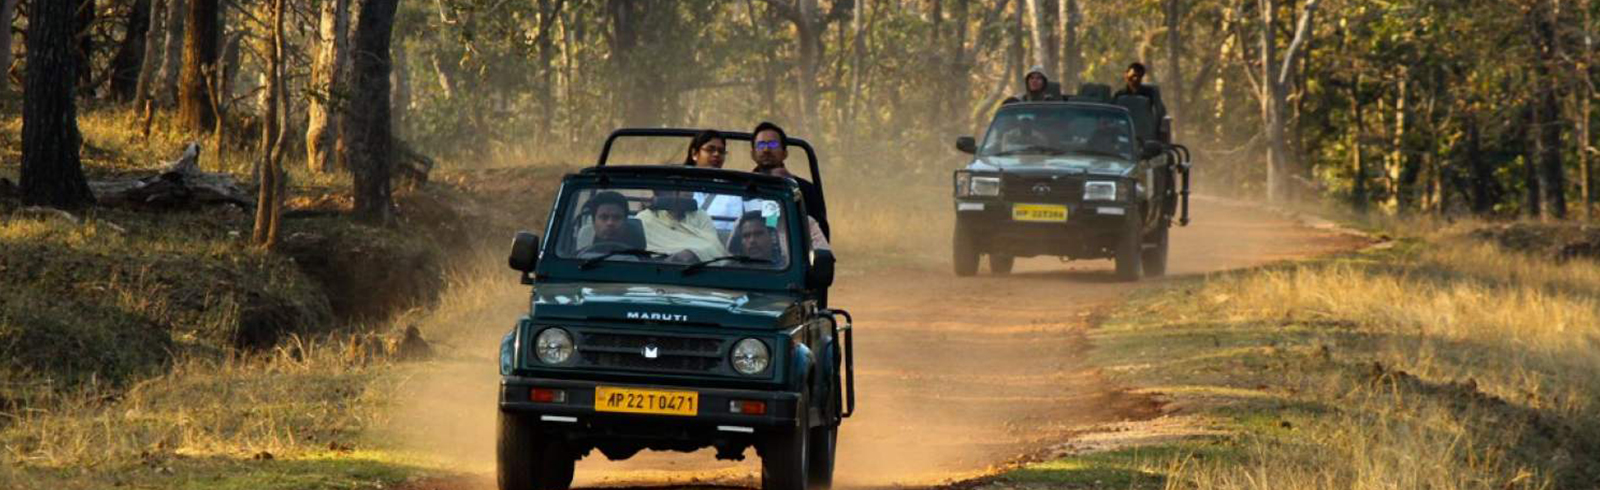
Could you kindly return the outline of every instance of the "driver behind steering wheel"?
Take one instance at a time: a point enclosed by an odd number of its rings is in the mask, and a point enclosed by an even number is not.
[[[590,201],[593,217],[593,241],[594,245],[607,244],[627,248],[631,241],[628,236],[626,225],[629,207],[627,199],[621,194],[613,191],[605,191],[596,194]]]

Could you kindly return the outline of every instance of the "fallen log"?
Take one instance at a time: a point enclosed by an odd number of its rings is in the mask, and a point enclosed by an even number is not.
[[[182,155],[156,175],[142,178],[95,181],[89,183],[100,205],[142,208],[177,209],[191,209],[219,205],[233,205],[246,209],[253,208],[253,203],[249,194],[242,190],[231,175],[223,173],[207,173],[200,170],[198,163],[200,148],[197,143],[190,143]]]

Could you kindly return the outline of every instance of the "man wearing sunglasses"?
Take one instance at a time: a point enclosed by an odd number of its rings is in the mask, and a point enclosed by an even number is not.
[[[785,166],[785,161],[788,156],[786,146],[786,134],[782,128],[772,122],[760,122],[752,132],[752,160],[757,164],[753,172],[789,177],[797,181],[804,200],[807,214],[816,220],[824,236],[831,238],[831,232],[826,215],[826,208],[819,189],[807,180],[792,175]]]

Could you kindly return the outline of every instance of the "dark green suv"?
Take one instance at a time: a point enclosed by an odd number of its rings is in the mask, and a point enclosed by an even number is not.
[[[1158,139],[1154,124],[1141,123],[1126,106],[1099,102],[1051,101],[1006,104],[996,113],[980,146],[973,137],[958,137],[956,148],[975,157],[953,176],[956,221],[953,239],[953,266],[958,277],[976,274],[981,256],[988,255],[991,273],[1008,274],[1016,257],[1056,256],[1068,259],[1115,259],[1117,277],[1128,280],[1165,274],[1169,229],[1174,221],[1186,225],[1189,167],[1187,149]]]
[[[825,304],[835,265],[830,250],[814,250],[802,194],[793,179],[745,172],[669,165],[607,166],[613,141],[627,136],[671,140],[681,149],[694,134],[691,130],[656,129],[614,131],[598,165],[564,177],[543,241],[527,231],[516,235],[509,262],[533,288],[530,310],[502,340],[498,477],[501,490],[561,490],[570,486],[576,461],[596,451],[613,460],[626,459],[643,450],[693,451],[712,446],[720,459],[740,460],[751,447],[762,459],[762,488],[796,490],[830,487],[838,427],[854,406],[850,315]],[[819,187],[815,153],[803,140],[789,139],[789,146],[805,149]],[[723,133],[729,142],[751,139],[748,133]]]

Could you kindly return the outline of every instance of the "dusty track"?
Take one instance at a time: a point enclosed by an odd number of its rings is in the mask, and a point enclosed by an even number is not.
[[[1064,264],[1052,259],[1020,260],[1012,277],[955,278],[946,268],[905,269],[842,277],[834,290],[834,304],[850,309],[857,317],[859,409],[842,430],[836,479],[842,487],[925,485],[980,475],[1065,440],[1088,424],[1153,416],[1160,409],[1152,401],[1118,391],[1086,364],[1087,330],[1094,317],[1139,285],[1113,281],[1109,261]],[[1363,241],[1346,235],[1310,228],[1262,210],[1211,200],[1196,200],[1196,225],[1174,230],[1170,270],[1177,275],[1206,273],[1353,248]],[[708,451],[693,454],[645,453],[626,462],[608,462],[597,454],[579,463],[576,486],[757,486],[758,463],[752,451],[745,462],[717,462]],[[467,386],[460,374],[481,381],[485,368],[463,365],[438,374],[451,399],[476,402],[471,410],[457,406],[453,417],[426,406],[429,430],[456,435],[428,442],[434,450],[462,456],[464,470],[482,473],[492,470],[493,390]],[[525,304],[525,295],[503,299],[509,312]],[[452,485],[493,488],[487,477],[476,482]]]

